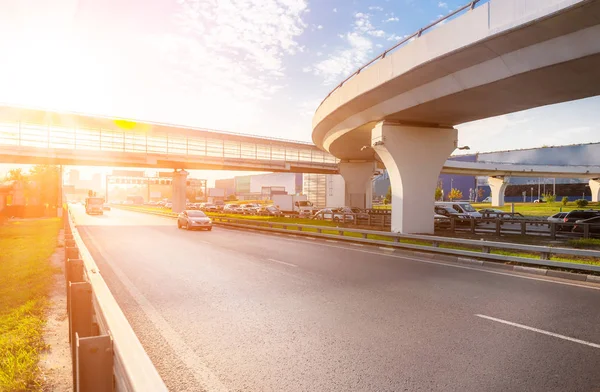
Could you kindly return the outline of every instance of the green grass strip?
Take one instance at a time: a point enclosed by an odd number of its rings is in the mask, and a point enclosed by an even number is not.
[[[42,391],[38,366],[39,356],[45,347],[43,340],[43,330],[48,302],[47,298],[52,282],[53,275],[56,271],[50,264],[49,259],[57,246],[57,236],[61,225],[60,219],[46,219],[9,222],[0,228],[0,391]]]

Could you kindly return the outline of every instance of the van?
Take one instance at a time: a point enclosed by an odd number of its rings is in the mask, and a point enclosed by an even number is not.
[[[435,206],[451,207],[459,213],[471,216],[473,218],[479,219],[483,216],[478,212],[475,209],[469,202],[459,201],[455,201],[453,202],[435,202]]]

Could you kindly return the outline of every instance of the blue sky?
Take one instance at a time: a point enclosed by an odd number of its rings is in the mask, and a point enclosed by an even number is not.
[[[319,103],[335,85],[361,65],[402,38],[466,3],[452,0],[166,0],[54,0],[50,6],[33,0],[0,0],[0,51],[12,54],[0,63],[0,102],[28,105],[173,123],[298,140],[311,141],[311,117]],[[460,142],[477,152],[534,147],[544,145],[596,142],[600,140],[600,98],[586,100],[507,115],[459,126]]]

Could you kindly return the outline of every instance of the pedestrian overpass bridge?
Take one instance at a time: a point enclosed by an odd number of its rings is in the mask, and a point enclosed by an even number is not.
[[[337,158],[309,143],[229,133],[225,132],[96,116],[14,107],[0,107],[0,162],[23,164],[48,164],[185,169],[236,170],[336,174],[344,175],[347,189],[346,198],[349,205],[356,204],[361,207],[370,207],[370,193],[363,189],[371,187],[360,182],[369,183],[374,170],[384,168],[381,164],[372,167],[364,173],[352,169],[353,164],[363,168],[365,163],[342,162]],[[455,161],[447,160],[442,168],[441,173],[463,175],[488,176],[492,190],[493,206],[502,206],[508,177],[589,178],[594,200],[598,200],[600,183],[593,178],[600,178],[600,166],[557,166]]]
[[[458,134],[455,125],[546,105],[600,95],[600,0],[491,0],[487,2],[475,0],[404,39],[356,71],[331,91],[314,113],[312,138],[316,145],[340,159],[340,171],[345,178],[356,179],[351,186],[351,204],[357,204],[365,192],[366,180],[377,161],[381,161],[389,173],[392,190],[392,230],[404,233],[433,233],[433,221],[427,218],[431,210],[430,198],[423,197],[434,193],[440,171],[468,173],[468,164],[446,162],[447,157],[458,147]],[[502,177],[513,170],[491,170],[486,175],[501,176],[489,182],[491,186],[503,191],[506,183]],[[590,181],[594,199],[598,198],[598,182]],[[522,175],[528,175],[528,170],[516,170]],[[549,171],[547,167],[534,177]],[[482,174],[487,170],[473,170]]]

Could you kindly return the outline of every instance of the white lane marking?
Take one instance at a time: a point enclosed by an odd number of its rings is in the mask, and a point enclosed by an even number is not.
[[[394,248],[386,247],[379,247],[379,249],[386,251],[395,251],[395,249]]]
[[[298,267],[297,265],[290,263],[274,259],[268,258],[270,259],[266,259],[269,261],[282,264],[293,267]]]
[[[207,366],[202,361],[193,350],[189,348],[189,344],[173,329],[169,323],[133,283],[129,279],[125,273],[114,263],[111,263],[107,260],[113,272],[121,282],[126,290],[139,306],[147,317],[154,325],[172,349],[175,354],[188,368],[198,383],[206,390],[227,392],[229,390],[221,382],[216,374]],[[96,241],[93,236],[87,234],[86,238],[92,242],[97,250],[101,251],[102,249]]]
[[[544,282],[595,290],[600,290],[600,287],[566,282],[521,275],[513,273],[495,271],[483,268],[471,267],[463,265],[458,265],[421,259],[420,258],[403,256],[398,255],[353,248],[344,246],[330,245],[320,241],[310,242],[298,239],[284,238],[280,238],[289,241],[297,242],[312,245],[316,245],[365,253],[419,262],[444,266],[449,267],[469,270],[517,278]],[[260,232],[257,230],[252,230],[253,234],[262,236],[271,234],[271,232]],[[244,231],[248,232],[248,230],[238,229],[237,230],[231,229],[231,231]],[[331,240],[325,240],[332,242],[338,242]]]
[[[288,234],[289,237],[293,237],[297,238],[298,236],[294,234]]]
[[[314,237],[307,237],[303,239],[312,240],[316,240],[316,238]]]
[[[335,240],[327,239],[324,241],[329,242],[336,243],[339,241]]]
[[[600,344],[597,344],[582,340],[551,332],[517,323],[480,314],[475,314],[475,316],[489,320],[523,329],[535,332],[554,337],[588,346],[600,349]]]
[[[351,245],[360,247],[364,247],[364,246],[363,244],[355,243],[351,243]]]

